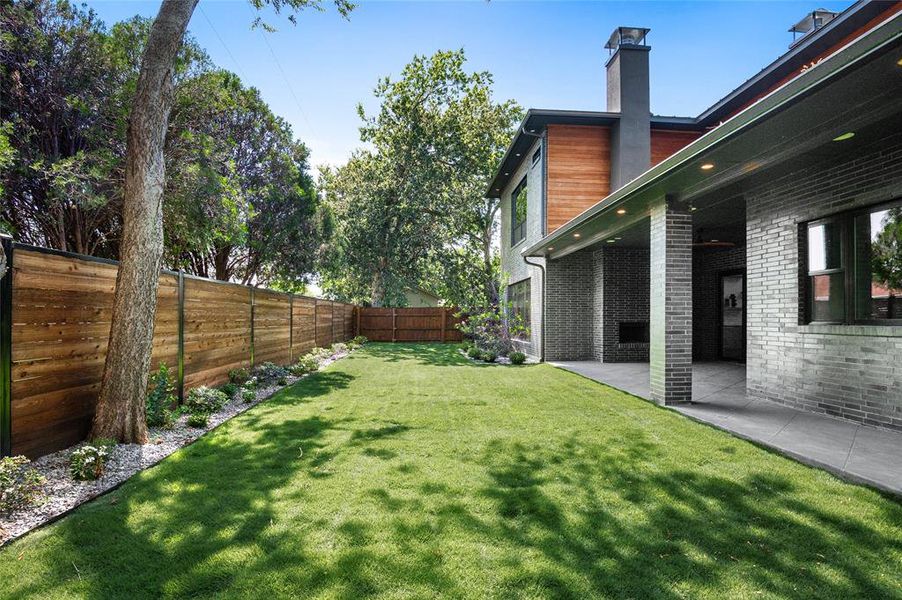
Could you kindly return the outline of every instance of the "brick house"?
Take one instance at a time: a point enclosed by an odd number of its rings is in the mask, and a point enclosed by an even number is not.
[[[902,233],[902,2],[860,1],[841,13],[815,10],[790,30],[796,37],[786,53],[697,117],[663,117],[650,114],[647,29],[617,27],[608,43],[606,111],[529,110],[501,163],[487,194],[501,199],[501,254],[509,302],[528,320],[532,333],[520,343],[525,352],[546,361],[648,362],[650,398],[664,405],[692,400],[692,361],[745,361],[746,394],[879,427],[902,430],[902,302],[899,287]]]

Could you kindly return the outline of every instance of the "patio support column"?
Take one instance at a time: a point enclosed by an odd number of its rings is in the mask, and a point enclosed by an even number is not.
[[[691,401],[692,393],[692,218],[688,206],[673,196],[668,196],[651,208],[650,229],[650,383],[651,400],[659,404],[668,405]]]

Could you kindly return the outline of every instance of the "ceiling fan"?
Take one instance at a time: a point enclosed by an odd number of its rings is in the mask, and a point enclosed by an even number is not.
[[[693,248],[730,248],[735,247],[735,243],[727,241],[723,241],[716,239],[705,239],[703,235],[703,229],[699,228],[697,234],[695,242],[692,245]]]

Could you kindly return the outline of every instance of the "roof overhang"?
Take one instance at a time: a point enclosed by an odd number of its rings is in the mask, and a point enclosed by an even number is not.
[[[897,13],[822,61],[675,153],[522,252],[523,256],[544,256],[554,259],[596,243],[648,216],[651,205],[667,195],[674,194],[688,201],[766,170],[814,148],[827,144],[839,133],[866,126],[870,122],[902,112],[902,43],[902,14]],[[718,166],[711,172],[700,171],[700,165],[707,161]]]

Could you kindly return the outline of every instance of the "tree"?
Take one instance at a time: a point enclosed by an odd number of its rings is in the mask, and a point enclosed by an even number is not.
[[[129,118],[122,214],[123,220],[120,260],[113,306],[110,336],[91,437],[113,438],[123,442],[145,442],[147,438],[144,402],[151,356],[158,279],[163,251],[162,198],[165,181],[163,148],[173,97],[173,75],[179,50],[197,0],[164,0],[146,42]],[[306,6],[319,6],[318,0],[269,0],[277,12],[284,6],[296,11]],[[353,7],[344,0],[335,0],[340,12],[345,14]]]
[[[339,264],[340,268],[372,273],[370,297],[374,303],[390,291],[386,286],[390,280],[399,285],[418,285],[439,290],[446,299],[457,305],[491,305],[497,302],[499,273],[492,246],[497,226],[498,200],[484,197],[489,181],[523,111],[512,101],[496,103],[491,96],[492,76],[486,72],[468,73],[464,68],[466,59],[463,51],[440,51],[429,57],[417,56],[406,66],[397,82],[384,77],[374,91],[381,104],[377,114],[368,117],[361,106],[357,110],[363,121],[360,138],[375,149],[365,160],[379,165],[380,193],[394,195],[393,201],[376,201],[373,206],[389,211],[363,222],[342,223],[358,216],[344,211],[350,205],[341,203],[336,213],[340,232],[338,241],[347,241],[352,232],[342,233],[344,229],[363,226],[391,229],[397,221],[406,224],[397,234],[409,236],[402,243],[406,256],[390,255],[382,243],[381,268],[374,268],[374,258],[348,246],[335,254],[348,260],[364,257],[365,264]],[[334,292],[336,279],[347,286],[349,282],[334,264],[327,267],[326,288]],[[353,177],[333,180],[345,197],[359,196],[368,187],[352,190],[342,183],[356,184]],[[416,218],[407,214],[408,210],[420,211]]]

